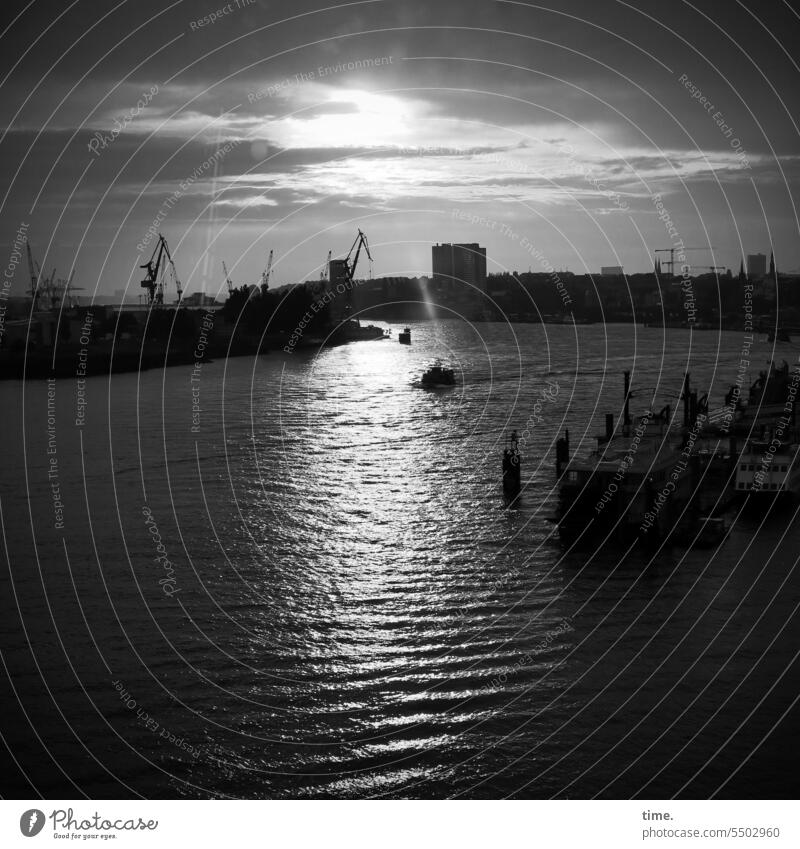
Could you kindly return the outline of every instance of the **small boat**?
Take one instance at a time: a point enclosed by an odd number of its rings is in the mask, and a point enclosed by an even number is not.
[[[411,345],[411,332],[409,327],[406,327],[402,332],[398,334],[398,339],[400,344]]]
[[[384,329],[371,324],[366,326],[362,325],[358,319],[351,319],[344,322],[335,330],[331,336],[331,343],[335,345],[356,341],[367,341],[389,338]]]
[[[437,361],[426,370],[421,379],[422,386],[427,388],[441,386],[450,386],[455,385],[455,373],[453,369],[442,365],[440,361]]]
[[[502,463],[502,478],[504,491],[509,494],[514,494],[518,493],[521,487],[521,456],[519,451],[517,431],[515,429],[506,441],[506,445],[503,452]]]

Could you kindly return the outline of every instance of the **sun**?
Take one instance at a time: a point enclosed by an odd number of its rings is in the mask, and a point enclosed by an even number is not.
[[[415,143],[415,118],[413,105],[396,96],[371,92],[360,89],[337,89],[317,87],[315,100],[308,102],[308,106],[270,124],[270,134],[283,146],[295,148],[340,147],[370,147],[407,146]]]

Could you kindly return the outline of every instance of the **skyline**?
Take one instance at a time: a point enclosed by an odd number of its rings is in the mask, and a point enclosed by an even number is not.
[[[366,231],[375,255],[375,276],[420,275],[430,271],[430,247],[437,242],[485,244],[489,273],[537,270],[537,251],[554,267],[581,274],[618,264],[630,274],[652,270],[653,250],[674,245],[654,200],[658,196],[685,245],[715,246],[690,258],[696,263],[738,269],[742,256],[773,251],[779,270],[800,268],[800,233],[794,197],[798,166],[791,74],[798,68],[786,46],[798,29],[798,14],[786,3],[765,9],[718,3],[670,6],[605,2],[586,10],[580,2],[561,2],[558,9],[511,2],[442,3],[435,8],[375,0],[315,11],[311,3],[277,5],[241,0],[207,11],[181,2],[163,9],[155,2],[104,7],[99,14],[85,3],[20,5],[8,28],[11,68],[4,87],[2,245],[6,257],[23,222],[37,260],[66,278],[74,261],[76,284],[105,295],[123,287],[139,294],[140,269],[152,249],[137,250],[167,204],[159,226],[171,245],[186,292],[223,288],[223,259],[235,283],[256,282],[272,249],[274,285],[316,278],[328,255],[344,256],[358,227]],[[28,276],[17,269],[12,294],[27,288]],[[58,57],[48,69],[37,60],[41,55]],[[725,30],[714,20],[725,10]]]

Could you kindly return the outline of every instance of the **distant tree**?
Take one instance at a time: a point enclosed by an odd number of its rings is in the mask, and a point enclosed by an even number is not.
[[[122,311],[119,314],[109,311],[105,317],[100,321],[97,328],[97,332],[99,336],[104,336],[108,334],[115,334],[130,333],[133,335],[138,335],[141,329],[141,325],[135,316],[131,313]],[[80,320],[85,321],[85,316]]]
[[[248,303],[251,294],[249,286],[242,286],[233,288],[221,310],[221,313],[227,322],[235,323]]]

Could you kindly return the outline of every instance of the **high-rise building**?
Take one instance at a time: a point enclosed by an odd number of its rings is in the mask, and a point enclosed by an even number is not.
[[[475,243],[467,244],[439,244],[432,246],[432,266],[434,285],[438,288],[452,288],[461,285],[471,286],[482,292],[486,292],[486,249]]]
[[[754,278],[762,277],[766,276],[767,270],[767,259],[764,254],[758,253],[758,254],[747,255],[747,272],[749,277]]]

